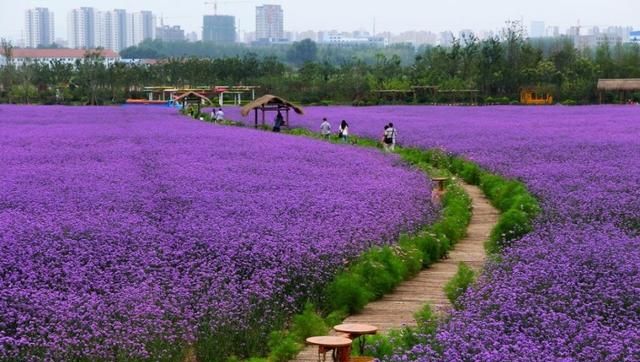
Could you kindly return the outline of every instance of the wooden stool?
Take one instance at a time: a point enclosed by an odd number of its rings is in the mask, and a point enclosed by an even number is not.
[[[373,335],[377,333],[378,329],[379,328],[371,325],[363,324],[342,324],[332,327],[335,331],[349,334],[349,338],[354,339],[359,338],[360,352],[361,356],[364,354],[365,340],[365,335]]]
[[[442,193],[445,191],[445,182],[449,179],[445,177],[434,177],[433,176],[432,181],[436,183],[438,188],[438,191]]]
[[[316,336],[314,337],[310,337],[306,339],[307,343],[318,346],[318,361],[322,362],[326,361],[326,352],[332,351],[332,357],[334,361],[341,362],[349,362],[352,340],[348,338],[331,336]]]

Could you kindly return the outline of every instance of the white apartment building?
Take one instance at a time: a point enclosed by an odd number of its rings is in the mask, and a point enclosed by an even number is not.
[[[125,10],[117,9],[112,11],[100,12],[98,13],[97,18],[96,44],[100,47],[118,52],[133,44],[133,34],[129,35],[128,16]]]
[[[71,10],[68,15],[68,42],[70,48],[79,49],[86,49],[95,48],[97,44],[96,39],[100,39],[101,35],[97,34],[98,30],[96,18],[96,11],[94,8],[86,7]]]
[[[284,29],[284,19],[283,10],[280,5],[263,5],[256,7],[256,41],[264,41],[271,42],[276,41],[281,41],[285,38]]]
[[[156,18],[151,11],[142,11],[137,13],[132,14],[132,18],[131,22],[132,28],[132,39],[133,41],[131,45],[135,45],[139,44],[145,40],[150,39],[155,39],[156,25]]]
[[[137,45],[146,39],[155,39],[156,19],[152,12],[147,11],[131,14],[121,9],[103,12],[97,11],[93,8],[81,8],[72,10],[68,16],[68,39],[70,48],[83,49],[100,47],[118,52],[128,47]]]
[[[53,44],[55,40],[54,21],[54,13],[47,8],[37,8],[33,9],[30,9],[25,12],[25,33],[24,46],[28,48],[36,48],[39,46],[45,46]]]

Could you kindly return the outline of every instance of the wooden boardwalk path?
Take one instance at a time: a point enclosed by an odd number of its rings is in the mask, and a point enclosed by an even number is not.
[[[413,315],[427,303],[431,303],[435,310],[441,312],[447,312],[451,306],[443,291],[444,285],[456,274],[459,262],[465,262],[477,271],[483,266],[486,256],[484,249],[484,243],[488,238],[492,229],[498,221],[499,213],[490,203],[479,188],[474,186],[463,184],[464,189],[472,199],[473,212],[466,237],[458,242],[449,254],[449,258],[443,260],[420,272],[416,277],[401,284],[390,294],[386,295],[382,298],[367,305],[361,313],[348,317],[343,323],[363,323],[378,326],[381,332],[416,325]],[[317,361],[317,347],[307,346],[297,357],[294,361]]]

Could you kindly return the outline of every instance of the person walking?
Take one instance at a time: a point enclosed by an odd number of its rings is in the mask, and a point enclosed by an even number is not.
[[[393,123],[389,123],[389,128],[388,130],[390,134],[391,140],[391,142],[389,146],[390,151],[394,153],[397,139],[397,130],[394,125]]]
[[[224,121],[224,113],[222,109],[223,108],[219,108],[217,112],[215,114],[215,118],[216,122],[220,122]]]
[[[210,116],[210,121],[215,123],[217,118],[216,112],[217,113],[215,106],[211,111]]]
[[[384,125],[384,130],[381,141],[385,152],[391,152],[390,147],[392,143],[392,135],[390,131],[390,126],[388,125]]]
[[[349,132],[349,126],[346,120],[342,120],[339,131],[339,136],[343,143],[347,143],[348,142]]]
[[[329,139],[331,132],[331,125],[328,121],[327,118],[323,118],[323,121],[320,126],[321,134],[322,135],[324,139]]]
[[[278,111],[277,115],[274,122],[273,132],[280,132],[281,130],[281,126],[283,125],[284,121],[281,111]]]

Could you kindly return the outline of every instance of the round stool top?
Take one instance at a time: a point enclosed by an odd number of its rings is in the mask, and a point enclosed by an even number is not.
[[[448,180],[448,178],[446,177],[434,177],[431,179],[435,182],[440,182]]]
[[[338,332],[354,334],[376,334],[379,328],[371,325],[363,324],[342,324],[334,326],[334,330]]]
[[[316,336],[314,337],[310,337],[306,339],[306,342],[310,344],[328,347],[343,347],[348,346],[352,344],[352,340],[347,338],[342,337],[330,336]]]

